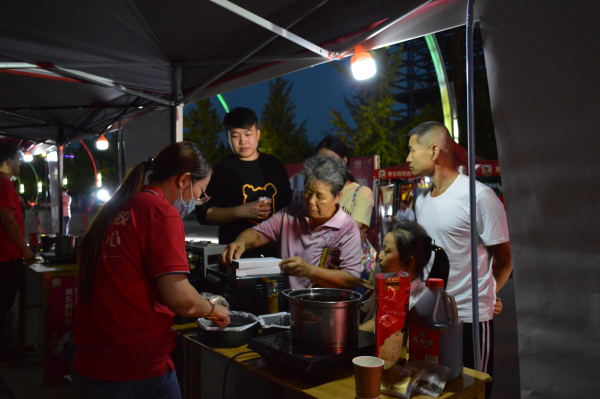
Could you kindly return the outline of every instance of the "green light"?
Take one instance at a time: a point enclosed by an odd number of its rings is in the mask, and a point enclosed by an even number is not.
[[[230,111],[228,106],[221,94],[217,94],[217,97],[220,101],[226,112],[229,113]]]
[[[438,49],[436,40],[433,34],[424,36],[426,41],[432,58],[439,84],[443,110],[444,116],[444,123],[454,140],[458,142],[458,127],[453,122],[453,116],[448,86],[446,73],[443,61]]]

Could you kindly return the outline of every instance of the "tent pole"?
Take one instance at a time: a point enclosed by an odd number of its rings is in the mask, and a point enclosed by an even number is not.
[[[189,103],[191,98],[193,98],[214,82],[239,65],[245,61],[268,44],[280,36],[276,34],[271,36],[254,48],[246,55],[240,58],[228,66],[224,68],[218,73],[193,90],[183,99],[183,103]],[[286,30],[292,27],[309,15],[328,1],[329,0],[324,0],[317,4],[286,27]]]
[[[478,241],[476,219],[477,215],[476,202],[476,194],[475,153],[474,118],[474,92],[473,69],[473,7],[475,0],[468,0],[466,22],[466,45],[467,49],[466,58],[467,106],[468,150],[469,193],[470,203],[470,227],[471,249],[471,272],[472,294],[472,324],[474,363],[476,371],[481,371],[480,350],[481,352],[479,329],[479,306],[478,283],[478,266],[477,249]]]

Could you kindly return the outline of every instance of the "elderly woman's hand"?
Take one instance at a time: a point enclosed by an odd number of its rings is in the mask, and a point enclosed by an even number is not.
[[[221,263],[229,266],[234,259],[240,259],[240,257],[245,251],[245,243],[241,241],[235,241],[228,245],[225,249],[220,258]]]
[[[287,274],[291,276],[300,277],[305,277],[310,278],[311,273],[311,269],[316,266],[311,265],[299,257],[291,257],[283,260],[280,264],[283,271]]]

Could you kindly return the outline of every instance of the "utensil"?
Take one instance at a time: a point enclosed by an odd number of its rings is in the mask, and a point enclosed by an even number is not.
[[[359,308],[362,295],[354,291],[329,288],[313,288],[298,290],[283,290],[282,293],[289,298],[291,318],[290,330],[293,344],[297,346],[330,349],[356,347],[358,343],[359,329]]]

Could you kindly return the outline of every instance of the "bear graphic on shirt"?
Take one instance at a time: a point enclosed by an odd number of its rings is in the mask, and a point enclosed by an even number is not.
[[[244,204],[250,202],[257,201],[259,198],[264,197],[271,199],[271,212],[270,216],[275,213],[275,197],[277,193],[276,187],[272,183],[268,183],[262,187],[255,187],[249,184],[245,184],[243,187]]]

